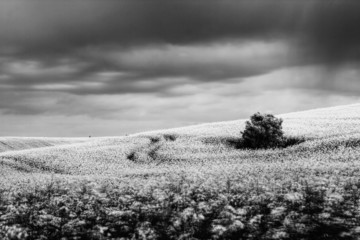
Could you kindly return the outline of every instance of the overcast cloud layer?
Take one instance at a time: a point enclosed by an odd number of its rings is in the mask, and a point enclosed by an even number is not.
[[[230,120],[247,117],[255,111],[269,111],[277,113],[334,105],[359,102],[360,86],[360,2],[355,0],[307,0],[303,1],[281,0],[76,0],[57,1],[53,0],[0,0],[0,135],[66,136],[115,135],[157,128],[172,127],[204,122]]]

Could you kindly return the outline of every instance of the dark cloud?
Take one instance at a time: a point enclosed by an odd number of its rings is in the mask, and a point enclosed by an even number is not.
[[[359,54],[360,31],[358,25],[360,18],[359,10],[360,3],[354,0],[336,1],[308,0],[304,1],[268,0],[242,1],[226,0],[219,1],[215,0],[154,0],[150,1],[142,0],[85,0],[63,1],[27,0],[5,0],[0,3],[0,38],[1,45],[11,47],[20,54],[39,55],[59,55],[73,53],[80,48],[102,45],[114,45],[122,47],[147,45],[176,44],[174,45],[198,44],[235,39],[247,40],[252,39],[268,40],[281,38],[297,40],[302,47],[312,49],[306,53],[320,58],[324,61],[342,61],[348,58],[358,58]]]
[[[280,33],[284,31],[293,31],[293,23],[301,11],[294,11],[298,6],[292,6],[283,2],[272,3],[272,1],[198,1],[156,0],[152,1],[128,0],[113,1],[87,0],[65,1],[18,0],[2,2],[1,26],[2,30],[1,37],[2,41],[10,45],[15,43],[29,51],[55,51],[69,48],[71,49],[101,44],[133,45],[170,43],[171,44],[185,44],[199,42],[217,41],[225,38],[262,37]],[[286,18],[289,14],[292,18]]]
[[[116,48],[106,52],[102,51],[94,54],[105,57],[108,62],[112,62],[117,68],[123,71],[132,73],[132,79],[155,79],[158,77],[186,77],[205,82],[209,81],[226,80],[232,78],[239,78],[263,74],[278,68],[293,64],[297,61],[292,56],[292,51],[286,42],[248,42],[238,43],[193,45],[177,46],[179,45],[168,45],[157,47],[145,47],[123,51],[118,51]]]
[[[314,0],[300,1],[272,0],[237,1],[231,0],[190,0],[152,0],[86,0],[64,1],[26,0],[5,0],[0,2],[0,52],[3,57],[0,61],[0,71],[8,77],[0,80],[2,84],[25,91],[62,91],[77,94],[100,94],[147,93],[165,91],[188,80],[204,82],[246,78],[250,76],[262,75],[281,68],[314,64],[334,66],[356,61],[360,56],[360,31],[358,27],[360,3],[356,1],[318,1]],[[117,72],[121,74],[107,78],[101,75],[105,72]],[[323,81],[325,88],[328,81]],[[253,49],[250,53],[247,48]],[[187,79],[181,81],[175,79]]]
[[[360,56],[360,28],[357,26],[360,21],[360,2],[356,1],[321,1],[316,7],[317,8],[309,9],[310,18],[306,22],[304,33],[306,35],[305,38],[311,45],[311,50],[318,54],[325,62],[332,63],[339,63],[348,61],[359,60]]]
[[[80,52],[78,56],[70,56],[74,58],[60,59],[51,63],[47,62],[43,59],[37,60],[22,60],[15,57],[0,61],[0,71],[7,76],[0,81],[21,91],[57,91],[78,94],[113,94],[136,93],[154,93],[163,91],[179,85],[195,81],[204,82],[225,80],[233,78],[243,78],[249,76],[263,74],[286,65],[290,65],[295,60],[290,57],[289,46],[282,42],[247,42],[245,43],[236,43],[182,46],[173,45],[132,48],[126,50],[117,47],[107,48],[95,48]]]
[[[35,0],[5,0],[0,2],[0,52],[25,58],[32,58],[41,57],[44,62],[55,64],[59,57],[77,56],[87,49],[100,46],[114,46],[125,49],[138,46],[171,44],[176,45],[208,44],[214,42],[233,40],[247,41],[252,40],[270,41],[280,39],[297,42],[299,50],[299,57],[303,58],[306,63],[315,61],[335,63],[352,60],[359,60],[360,31],[358,26],[360,3],[354,0],[336,1],[308,0],[304,1],[268,0],[257,0],[253,1],[245,0],[236,1],[232,0],[151,0],[77,0],[73,1]]]

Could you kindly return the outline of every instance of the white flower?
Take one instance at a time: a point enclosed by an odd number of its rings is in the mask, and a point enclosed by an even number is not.
[[[224,226],[220,225],[215,225],[212,230],[212,232],[217,233],[215,234],[222,235],[226,230],[226,228]]]
[[[120,217],[124,215],[126,213],[123,211],[118,210],[114,210],[110,212],[109,215],[115,217]]]
[[[247,214],[247,210],[243,208],[239,208],[238,210],[237,208],[237,214],[240,215],[246,215]]]
[[[341,202],[345,201],[344,200],[344,198],[338,193],[332,193],[334,194],[330,194],[328,197],[330,201]]]
[[[244,229],[245,226],[244,225],[241,221],[237,220],[236,220],[229,226],[229,230],[234,231],[238,231]]]
[[[278,207],[276,208],[271,211],[272,216],[273,215],[278,216],[283,214],[286,210],[286,208],[284,207]]]
[[[319,214],[319,217],[325,219],[326,219],[330,218],[331,214],[329,213],[323,213]]]
[[[297,192],[292,192],[294,193],[289,193],[284,195],[285,200],[293,202],[298,202],[302,200],[303,199],[303,195]]]

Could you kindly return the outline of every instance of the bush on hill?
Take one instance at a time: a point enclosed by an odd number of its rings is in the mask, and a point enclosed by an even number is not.
[[[292,145],[298,144],[304,141],[304,138],[291,137],[289,138],[285,137],[282,128],[283,119],[277,118],[271,114],[262,114],[258,112],[254,114],[250,117],[250,121],[246,121],[246,125],[245,129],[242,133],[242,139],[240,143],[241,147],[245,148],[256,149],[266,149],[271,148],[286,147]]]
[[[282,124],[283,120],[275,117],[271,114],[262,114],[258,112],[254,114],[250,117],[250,121],[246,121],[246,125],[245,129],[242,133],[243,142],[244,146],[250,148],[254,149],[261,148],[273,148],[281,146],[284,138],[284,134],[282,128]]]

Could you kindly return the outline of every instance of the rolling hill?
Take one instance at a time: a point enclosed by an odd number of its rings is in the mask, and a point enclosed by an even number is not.
[[[0,137],[0,153],[3,152],[10,151],[23,150],[28,149],[45,147],[62,145],[75,143],[87,141],[89,139],[83,138],[43,138],[21,137]]]
[[[231,146],[230,142],[240,136],[240,132],[244,127],[245,120],[211,123],[179,128],[140,133],[122,137],[65,139],[39,138],[0,138],[0,144],[1,148],[0,159],[1,164],[17,171],[31,173],[65,174],[78,176],[87,175],[121,175],[136,172],[155,170],[157,172],[167,169],[169,164],[177,164],[179,169],[192,165],[208,163],[208,164],[229,161],[237,165],[247,162],[253,163],[255,156],[259,161],[275,159],[280,155],[290,157],[294,160],[303,161],[304,156],[310,156],[322,151],[323,157],[338,154],[338,148],[342,146],[348,154],[356,154],[357,150],[345,146],[357,144],[357,140],[360,134],[360,104],[350,105],[278,115],[285,120],[283,126],[286,134],[290,136],[303,136],[308,140],[304,143],[282,150],[241,151]],[[130,154],[134,154],[133,159],[129,159]],[[151,158],[151,153],[155,156]],[[338,158],[343,158],[339,154]]]

